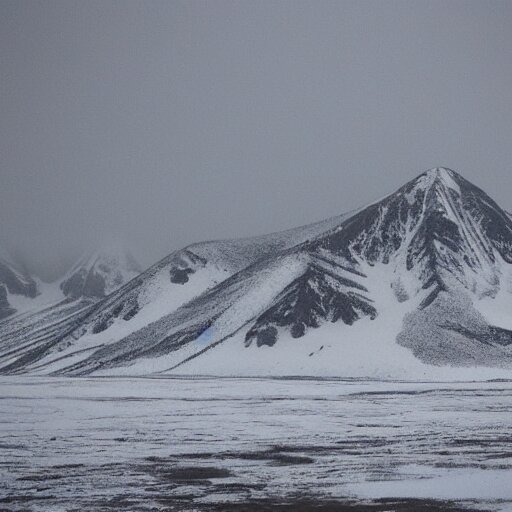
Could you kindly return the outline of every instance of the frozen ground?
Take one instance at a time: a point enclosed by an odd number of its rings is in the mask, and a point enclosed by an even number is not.
[[[82,379],[1,377],[0,382],[0,510],[61,511],[257,511],[413,511],[512,510],[512,382],[418,383],[402,382],[204,378],[92,378]]]

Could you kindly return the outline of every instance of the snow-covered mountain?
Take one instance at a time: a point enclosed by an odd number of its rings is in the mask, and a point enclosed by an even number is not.
[[[258,238],[195,244],[169,256],[95,305],[74,329],[19,359],[14,356],[0,365],[0,371],[54,373],[71,375],[98,374],[197,373],[232,375],[312,375],[358,377],[443,377],[512,376],[512,219],[482,191],[450,169],[438,168],[425,172],[389,196],[362,209],[309,226]]]
[[[19,362],[32,359],[35,354],[45,351],[54,345],[54,341],[73,331],[92,309],[96,303],[139,274],[140,268],[132,256],[118,245],[109,244],[103,246],[98,250],[81,257],[65,276],[52,283],[45,283],[36,278],[23,278],[33,284],[34,293],[28,294],[13,301],[9,295],[13,306],[9,303],[7,312],[0,324],[0,361],[7,363],[13,358]],[[0,311],[2,308],[2,298],[0,285]]]
[[[143,270],[129,252],[120,245],[109,242],[95,251],[83,254],[65,275],[50,283],[43,282],[38,277],[30,275],[19,268],[7,252],[0,252],[0,320],[14,314],[33,312],[45,309],[51,305],[67,299],[86,299],[90,301],[102,299],[139,274]]]
[[[104,298],[140,273],[142,269],[132,256],[122,246],[115,244],[108,244],[93,252],[85,255],[73,266],[60,283],[60,288],[66,297],[74,299],[81,297],[94,298]]]
[[[17,311],[17,305],[31,299],[34,299],[38,294],[38,289],[36,281],[25,272],[18,268],[16,264],[11,257],[6,251],[0,250],[0,320],[1,320],[13,314]]]

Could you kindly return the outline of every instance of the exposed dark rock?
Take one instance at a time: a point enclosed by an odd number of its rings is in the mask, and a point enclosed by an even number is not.
[[[223,468],[191,466],[189,467],[177,467],[173,468],[161,467],[163,468],[155,467],[151,468],[152,472],[162,479],[173,481],[191,482],[199,480],[205,480],[231,477],[231,472]]]
[[[189,250],[184,250],[175,260],[173,265],[170,270],[170,279],[172,283],[181,284],[186,284],[189,280],[189,275],[195,273],[197,269],[205,266],[207,262],[206,259],[201,257]]]
[[[17,271],[6,262],[0,259],[0,320],[4,319],[12,315],[16,312],[16,309],[9,304],[7,291],[11,294],[24,296],[30,298],[36,297],[38,293],[37,285],[31,278]]]
[[[134,306],[129,309],[123,317],[123,319],[127,321],[134,317],[137,313],[139,310],[138,306],[136,303]]]
[[[127,252],[120,250],[120,248],[106,248],[99,251],[88,255],[82,258],[69,273],[61,284],[61,288],[65,296],[74,299],[85,297],[95,299],[99,299],[103,298],[122,286],[125,282],[133,277],[140,272],[140,268],[131,255]]]
[[[174,268],[170,270],[170,279],[172,283],[180,284],[184,284],[188,282],[189,280],[189,274],[195,273],[194,272],[194,270],[190,268],[182,269],[176,268]]]
[[[269,346],[273,346],[276,342],[278,333],[277,329],[273,326],[268,326],[256,332],[256,341],[258,348],[264,345]],[[250,338],[246,337],[246,341],[250,341]]]
[[[255,337],[258,346],[275,344],[278,332],[277,327],[288,329],[293,338],[303,337],[308,328],[318,328],[324,321],[336,322],[340,320],[346,324],[350,325],[363,316],[376,317],[377,312],[369,300],[359,294],[357,290],[351,289],[352,284],[344,278],[329,273],[312,263],[302,275],[287,286],[277,298],[272,306],[259,317],[246,335],[246,344],[250,344]]]
[[[7,291],[4,285],[0,285],[0,320],[1,320],[9,316],[15,312],[15,309],[10,306],[8,301],[7,298]]]
[[[82,292],[84,297],[98,297],[100,298],[105,296],[105,281],[103,276],[93,271],[90,271],[87,276],[84,283]],[[118,282],[117,285],[122,284]]]
[[[466,295],[447,292],[441,292],[424,308],[409,314],[405,318],[402,332],[397,337],[398,343],[411,349],[416,357],[428,364],[460,366],[494,366],[499,367],[507,364],[510,357],[507,349],[512,343],[512,331],[488,325],[487,321],[473,306],[470,298]]]
[[[83,269],[81,269],[68,278],[68,279],[61,284],[61,289],[65,296],[72,298],[76,298],[81,296],[83,287],[86,277],[86,271]]]

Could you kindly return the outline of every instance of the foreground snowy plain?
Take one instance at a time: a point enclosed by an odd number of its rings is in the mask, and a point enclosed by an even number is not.
[[[493,510],[512,511],[512,381],[430,383],[389,381],[231,378],[84,378],[0,377],[0,510],[67,511],[172,511],[308,511],[432,511]]]

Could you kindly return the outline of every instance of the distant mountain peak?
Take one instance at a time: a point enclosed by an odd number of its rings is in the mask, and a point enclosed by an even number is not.
[[[457,177],[461,177],[461,175],[455,171],[447,167],[442,166],[444,167],[435,167],[427,170],[424,174],[431,176],[434,176],[438,178],[446,177],[447,176],[451,178]]]
[[[61,289],[66,296],[72,298],[84,297],[97,298],[105,297],[140,273],[142,269],[129,251],[116,241],[109,241],[96,250],[85,253],[70,270],[63,279],[60,285]]]
[[[402,188],[415,187],[413,188],[429,189],[437,187],[441,188],[450,189],[460,193],[460,183],[466,181],[459,173],[445,167],[436,167],[423,172],[416,178],[402,187]]]
[[[9,316],[15,313],[16,309],[12,304],[12,297],[18,298],[19,297],[30,299],[35,298],[39,292],[36,281],[17,265],[9,253],[4,249],[0,248],[0,320]]]
[[[0,248],[0,285],[4,285],[11,294],[25,295],[31,297],[35,297],[37,294],[37,286],[35,280],[25,271],[21,265],[17,264],[10,254],[10,253]]]

